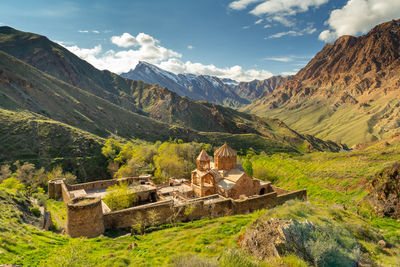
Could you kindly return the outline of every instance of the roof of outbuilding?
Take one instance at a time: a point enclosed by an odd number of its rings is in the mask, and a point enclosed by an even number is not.
[[[214,152],[214,156],[219,157],[229,157],[236,156],[237,154],[235,150],[234,150],[225,143],[224,145],[219,148]]]
[[[202,161],[210,161],[210,158],[206,151],[203,149],[200,153],[198,157],[197,156],[197,160]]]

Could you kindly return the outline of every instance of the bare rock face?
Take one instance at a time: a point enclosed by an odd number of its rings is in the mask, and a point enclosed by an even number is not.
[[[307,221],[301,222],[294,220],[273,219],[266,220],[258,219],[239,239],[239,245],[247,252],[253,255],[259,259],[266,259],[270,257],[280,257],[289,254],[295,254],[300,258],[315,266],[352,266],[368,259],[368,256],[362,256],[360,246],[352,234],[343,228],[332,224],[320,225]]]
[[[272,219],[267,221],[259,222],[252,228],[245,233],[239,245],[245,250],[260,259],[265,259],[271,257],[279,257],[284,255],[289,252],[296,252],[301,258],[306,259],[312,262],[312,259],[305,250],[303,243],[304,241],[301,232],[293,231],[296,225],[302,224],[311,232],[314,228],[313,224],[309,222],[300,223],[292,220],[289,221],[280,219]]]
[[[356,98],[366,92],[385,91],[398,89],[400,69],[400,20],[394,20],[376,26],[367,34],[359,37],[347,36],[343,36],[337,39],[334,43],[328,44],[302,69],[289,81],[285,82],[271,94],[264,96],[278,103],[284,103],[290,100],[318,95],[328,97],[334,97],[344,102],[350,101],[354,104],[358,103],[352,99],[343,99],[343,94]]]
[[[385,216],[395,218],[400,218],[400,163],[398,162],[388,167],[376,174],[375,178],[372,182],[372,189],[370,195],[372,199],[373,204],[378,214],[383,217]]]

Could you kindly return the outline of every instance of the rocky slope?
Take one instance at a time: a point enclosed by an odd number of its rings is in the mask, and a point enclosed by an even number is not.
[[[293,76],[284,76],[286,77],[278,76],[273,76],[269,78],[264,80],[256,80],[249,82],[241,82],[237,85],[232,87],[239,96],[252,101],[259,99],[271,93],[276,89],[280,87],[284,82],[291,80]]]
[[[176,74],[169,72],[147,62],[140,61],[134,69],[126,73],[121,74],[122,77],[134,80],[139,80],[148,83],[157,84],[163,87],[167,87],[171,91],[175,92],[181,96],[186,96],[196,100],[205,100],[210,102],[235,107],[245,104],[249,104],[249,101],[237,95],[231,87],[236,83],[232,80],[226,83],[214,76],[205,75],[183,74]]]
[[[400,20],[394,20],[377,26],[365,35],[359,37],[347,36],[342,36],[335,42],[327,45],[301,70],[289,81],[285,82],[271,94],[243,109],[261,115],[277,117],[283,120],[290,126],[300,131],[346,143],[352,145],[356,143],[371,141],[392,134],[400,127],[399,112],[400,100],[398,88],[400,84],[399,78],[400,72]]]

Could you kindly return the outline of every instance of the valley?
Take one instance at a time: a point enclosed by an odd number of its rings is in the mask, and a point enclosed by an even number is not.
[[[328,0],[269,12],[273,0],[255,1],[236,0],[230,3],[225,15],[232,18],[249,6],[256,5],[246,16],[257,16],[257,21],[241,20],[240,33],[222,23],[222,17],[207,10],[207,18],[215,23],[210,26],[204,18],[188,33],[185,23],[194,23],[195,18],[182,22],[177,10],[169,14],[162,26],[151,12],[140,13],[140,5],[125,10],[135,27],[157,30],[163,42],[145,33],[115,35],[115,29],[83,28],[58,35],[48,27],[34,33],[27,27],[10,27],[0,22],[0,265],[27,266],[319,266],[400,266],[400,20],[385,18],[354,35],[339,35],[331,19],[323,23],[328,28],[318,36],[325,46],[312,58],[304,55],[315,48],[317,25],[293,19],[295,14],[305,12],[312,17],[320,5],[333,6]],[[107,14],[117,22],[116,12],[129,21],[116,3],[100,16],[107,27],[112,23],[102,15]],[[258,53],[261,41],[249,38],[261,26],[265,57]],[[277,70],[283,65],[292,66],[295,71],[268,71],[261,68],[268,63]],[[214,30],[225,27],[219,34],[232,34],[221,42]],[[76,42],[55,41],[54,36],[63,36],[62,41],[77,35]],[[230,63],[231,67],[216,67],[213,59]],[[169,24],[177,20],[181,29],[171,32]],[[92,11],[96,14],[107,5],[100,2]],[[57,21],[55,13],[43,12],[43,17],[50,16]],[[231,64],[246,59],[246,67]],[[140,24],[134,21],[144,14],[146,19]],[[92,45],[96,41],[94,48],[81,48],[82,43]],[[227,48],[247,48],[235,53]],[[278,25],[282,32],[269,32]],[[174,44],[180,52],[165,47]],[[203,59],[204,63],[193,62],[189,59]],[[328,42],[327,33],[336,40]],[[288,44],[284,39],[300,41]],[[159,9],[169,10],[165,3]],[[279,50],[291,52],[284,56]],[[178,37],[167,38],[167,33]],[[208,32],[202,32],[203,23]]]

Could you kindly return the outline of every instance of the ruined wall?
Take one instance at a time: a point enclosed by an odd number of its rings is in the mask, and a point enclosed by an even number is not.
[[[72,237],[80,237],[84,236],[89,238],[98,236],[104,233],[104,223],[102,207],[101,199],[92,197],[82,197],[80,198],[75,198],[69,201],[67,205],[67,233]]]
[[[292,191],[287,190],[274,186],[271,185],[272,189],[276,192],[277,192],[278,195],[286,194]]]
[[[62,198],[62,190],[61,185],[64,183],[65,179],[59,178],[58,179],[54,179],[49,181],[48,184],[48,192],[49,198],[56,199],[58,199]]]
[[[292,199],[307,200],[307,192],[304,188],[304,190],[294,191],[280,195],[277,196],[276,205],[280,205],[287,201]]]
[[[159,220],[159,224],[167,223],[167,218],[171,216],[172,212],[173,200],[167,200],[140,206],[138,207],[133,207],[122,210],[110,212],[111,213],[104,214],[104,225],[105,229],[116,228],[124,228],[131,227],[135,220],[142,218],[144,220],[149,220],[149,211],[153,211],[157,213],[160,218]]]
[[[252,212],[256,210],[267,208],[271,208],[275,206],[276,204],[276,199],[277,195],[276,192],[271,192],[273,193],[268,193],[263,195],[257,196],[252,196],[248,198],[242,200],[238,199],[233,201],[234,210],[234,214],[246,214]]]
[[[71,196],[67,187],[67,184],[63,182],[60,187],[61,189],[62,194],[62,198],[63,202],[68,203],[70,201],[71,197]]]
[[[92,190],[105,188],[118,184],[125,182],[129,184],[142,181],[147,180],[147,178],[133,177],[129,177],[127,178],[113,179],[107,180],[103,180],[85,183],[71,185],[67,185],[67,186],[70,191],[82,189],[87,190]]]

